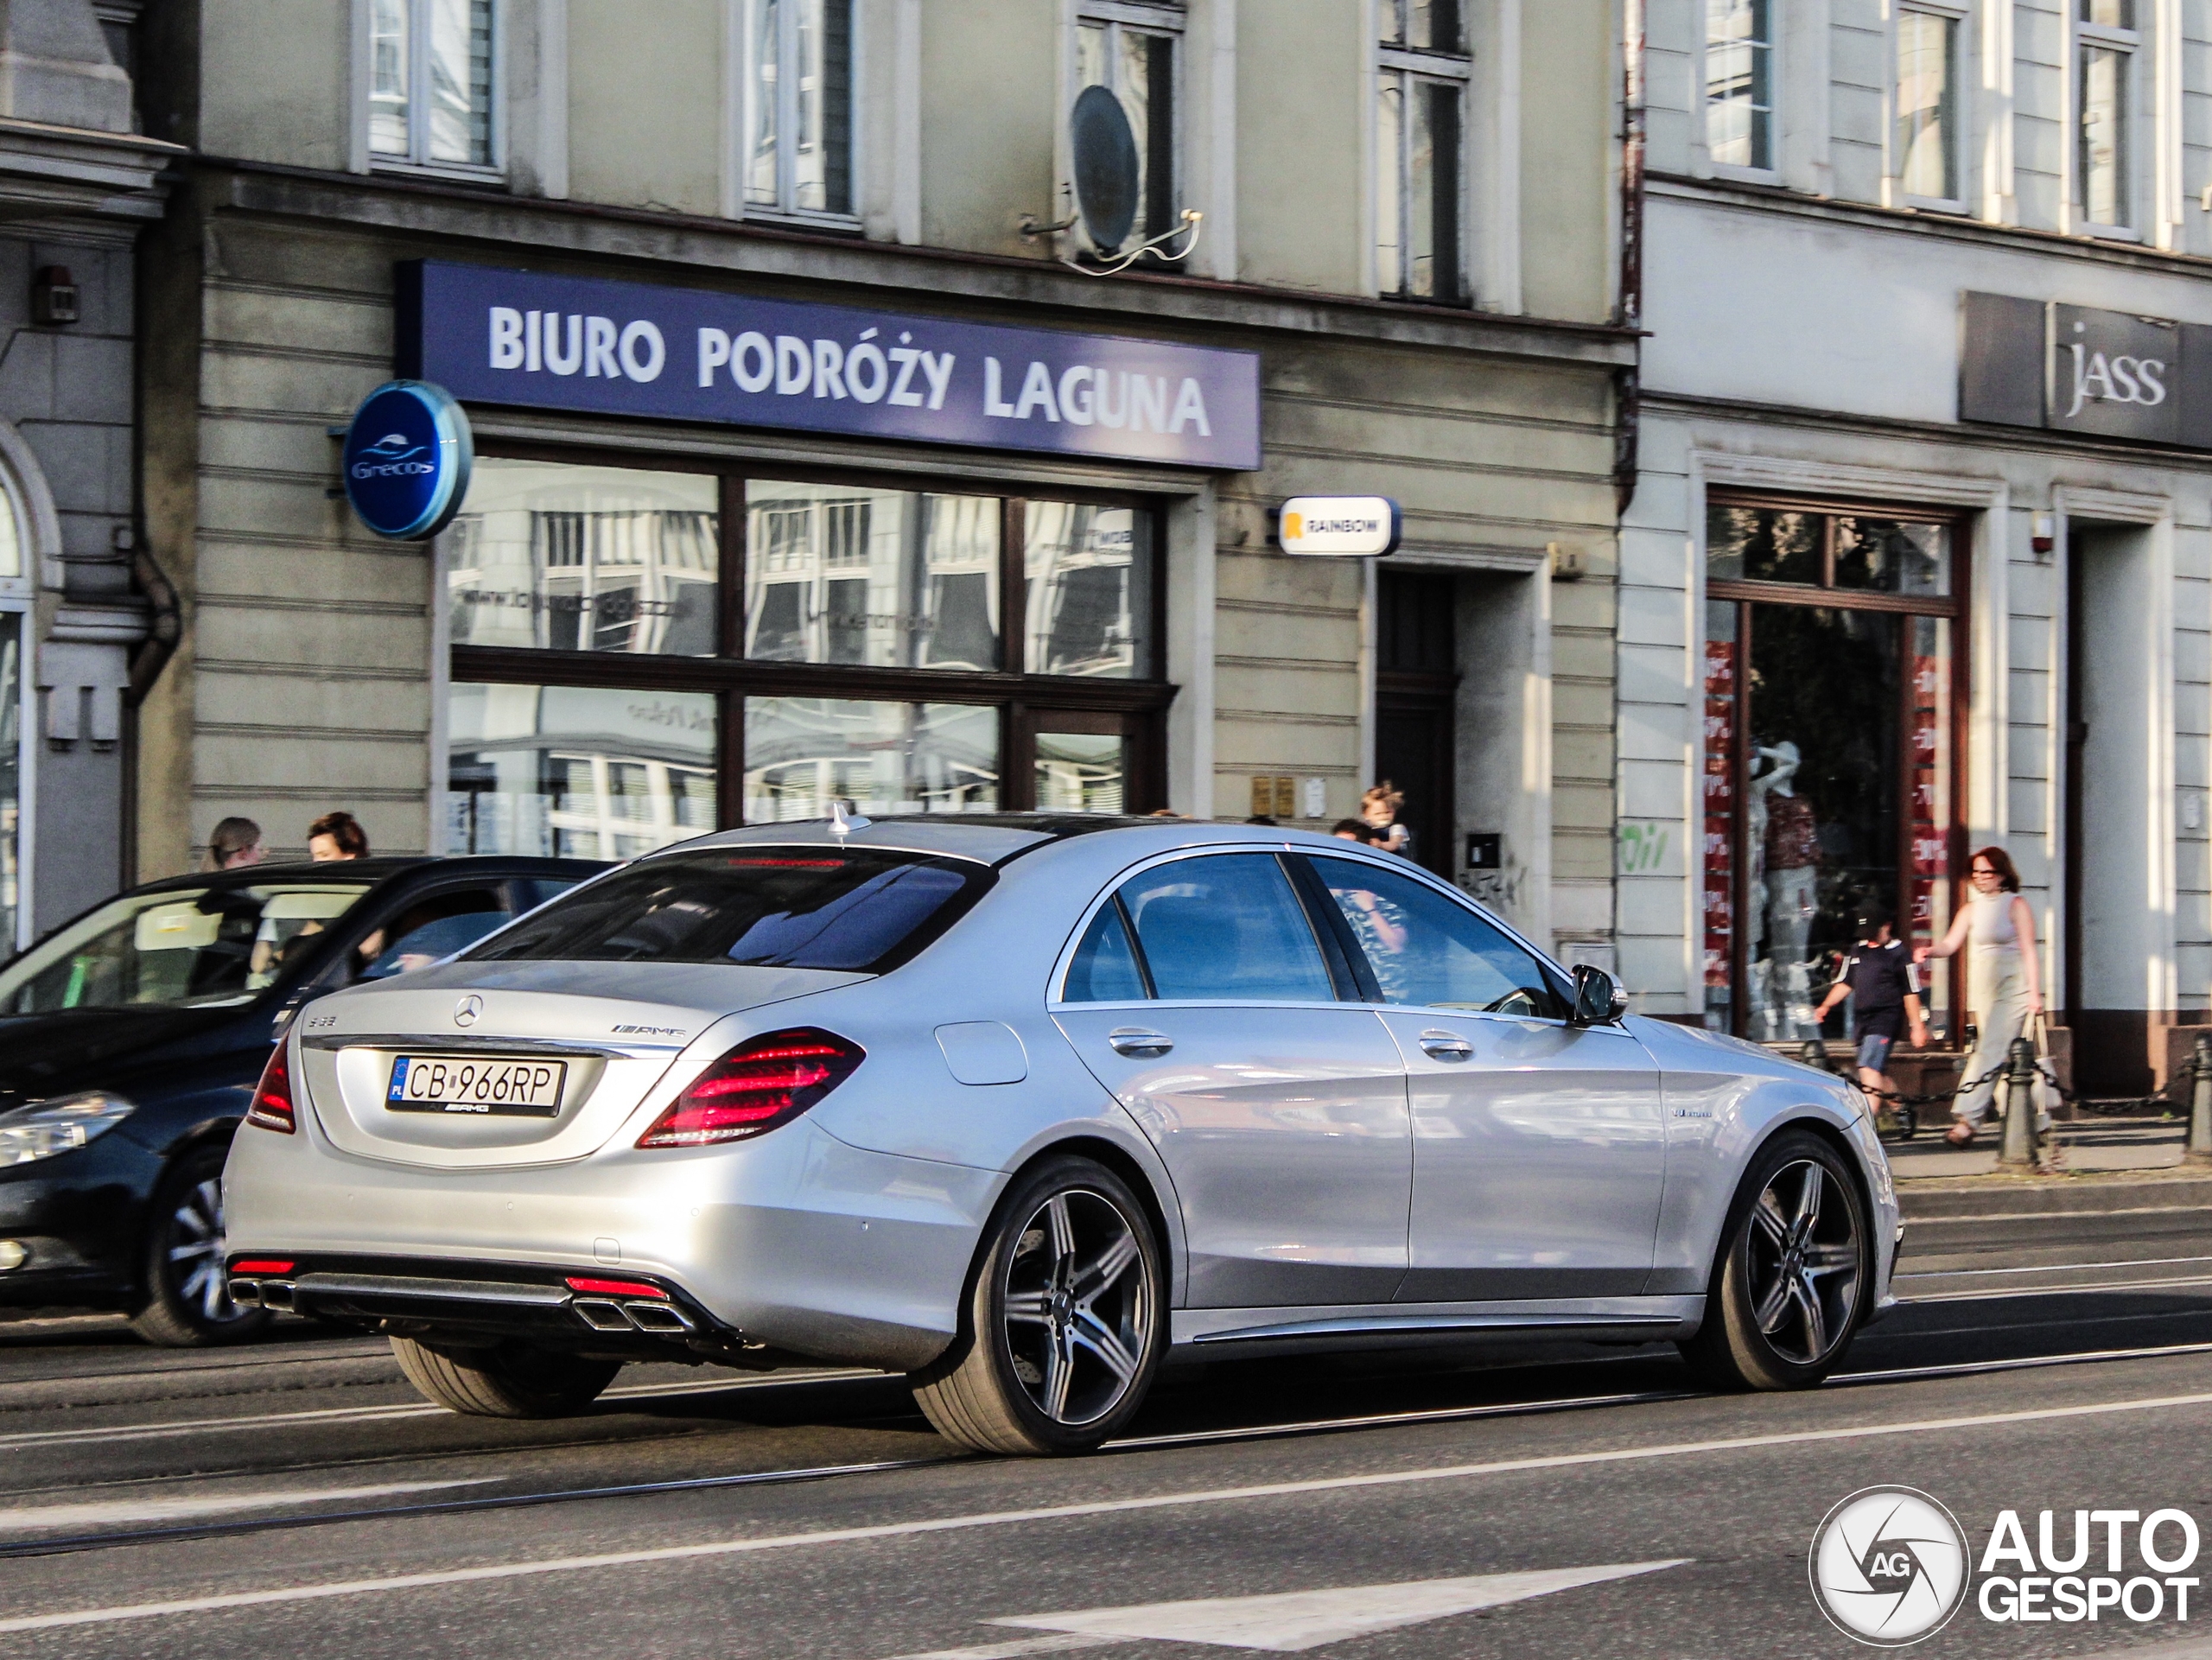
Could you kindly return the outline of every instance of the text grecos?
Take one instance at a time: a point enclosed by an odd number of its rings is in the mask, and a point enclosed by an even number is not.
[[[2199,1550],[2199,1529],[2191,1516],[2179,1509],[2160,1509],[2145,1515],[2135,1510],[2075,1511],[2069,1540],[2061,1540],[2053,1511],[2040,1511],[2036,1551],[2031,1551],[2018,1511],[2000,1511],[1980,1563],[1980,1604],[1984,1618],[1999,1622],[2096,1621],[2104,1612],[2114,1611],[2139,1624],[2164,1616],[2171,1593],[2173,1619],[2189,1619],[2189,1596],[2201,1581],[2192,1573]],[[2128,1572],[2129,1546],[2145,1572]]]
[[[696,385],[711,389],[723,374],[743,393],[852,400],[860,404],[941,410],[952,386],[957,355],[916,347],[908,331],[887,344],[874,327],[864,330],[855,343],[703,327],[696,330]],[[1011,399],[1006,394],[1008,375],[997,357],[982,359],[983,410],[988,417],[1177,435],[1187,429],[1212,436],[1203,390],[1196,379],[1075,365],[1058,369],[1033,359]],[[620,326],[607,317],[490,307],[489,366],[496,370],[653,381],[666,366],[666,341],[658,325],[642,318]]]

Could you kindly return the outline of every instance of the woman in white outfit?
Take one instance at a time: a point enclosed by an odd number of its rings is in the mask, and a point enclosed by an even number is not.
[[[2011,1044],[2043,1008],[2036,939],[2031,907],[2019,894],[2019,877],[2005,850],[1993,845],[1975,852],[1970,862],[1971,894],[1941,943],[1917,950],[1915,961],[1951,957],[1968,942],[1968,1007],[1979,1014],[1979,1046],[1966,1065],[1966,1078],[1984,1080],[1958,1099],[1953,1107],[1957,1121],[1945,1138],[1955,1146],[1968,1145],[1993,1100],[1999,1078],[1982,1078],[2004,1064]]]

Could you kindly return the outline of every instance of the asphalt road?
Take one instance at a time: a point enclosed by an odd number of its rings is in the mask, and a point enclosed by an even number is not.
[[[1906,1307],[1861,1338],[1847,1377],[1804,1396],[1701,1396],[1664,1351],[1568,1350],[1520,1358],[1432,1354],[1224,1366],[1169,1380],[1126,1443],[1090,1460],[1050,1463],[956,1457],[928,1430],[898,1380],[832,1372],[747,1377],[678,1367],[632,1368],[592,1416],[552,1425],[461,1420],[417,1402],[380,1344],[294,1322],[252,1349],[182,1354],[148,1350],[100,1320],[0,1325],[0,1655],[215,1657],[822,1657],[874,1660],[960,1650],[976,1660],[1096,1646],[1104,1660],[1185,1660],[1261,1639],[1338,1657],[1832,1656],[1865,1652],[1825,1623],[1807,1588],[1807,1547],[1823,1515],[1857,1488],[1904,1482],[1948,1504],[1979,1553],[1999,1510],[2058,1510],[2063,1545],[2072,1509],[2187,1509],[2212,1523],[2212,1286],[1960,1300]],[[1921,1654],[2132,1653],[2187,1640],[2211,1616],[2133,1623],[2107,1608],[2096,1624],[1993,1625],[1970,1602]],[[1255,1606],[1234,1600],[1335,1592]]]

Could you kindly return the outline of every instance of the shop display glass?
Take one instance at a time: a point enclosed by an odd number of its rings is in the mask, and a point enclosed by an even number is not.
[[[1898,938],[1925,943],[1948,924],[1957,881],[1959,663],[1951,646],[1961,601],[1951,591],[1956,526],[1949,522],[1716,498],[1708,509],[1708,600],[1704,646],[1704,1012],[1707,1024],[1769,1043],[1852,1036],[1852,1006],[1841,1005],[1821,1028],[1812,1013],[1858,938],[1855,918],[1872,907],[1891,915]],[[1939,1033],[1956,1004],[1955,965],[1943,964],[1923,994]]]
[[[1150,515],[1130,507],[1058,501],[1031,501],[1026,504],[1024,547],[1027,613],[1027,668],[1033,673],[1124,678],[1148,677],[1152,670],[1153,559]]]
[[[836,800],[850,801],[863,816],[996,811],[999,802],[999,713],[988,705],[879,702],[810,697],[752,697],[745,702],[745,814],[747,824],[824,817]]]
[[[716,826],[715,752],[718,723],[715,696],[696,692],[461,683],[450,687],[446,846],[448,851],[621,860],[711,830]]]

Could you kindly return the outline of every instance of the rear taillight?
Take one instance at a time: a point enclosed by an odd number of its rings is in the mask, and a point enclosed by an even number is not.
[[[607,1296],[628,1296],[665,1300],[669,1294],[664,1289],[646,1282],[569,1276],[565,1282],[573,1291],[591,1295]]]
[[[714,1063],[697,1078],[636,1142],[642,1148],[699,1146],[741,1140],[766,1133],[804,1113],[840,1084],[864,1059],[866,1052],[853,1043],[817,1028],[785,1030],[753,1039]]]
[[[295,1133],[296,1112],[286,1056],[286,1043],[278,1041],[256,1086],[245,1121],[249,1124],[284,1134]]]
[[[278,1259],[246,1259],[231,1264],[230,1273],[236,1275],[283,1275],[291,1274],[296,1265],[292,1261]]]

